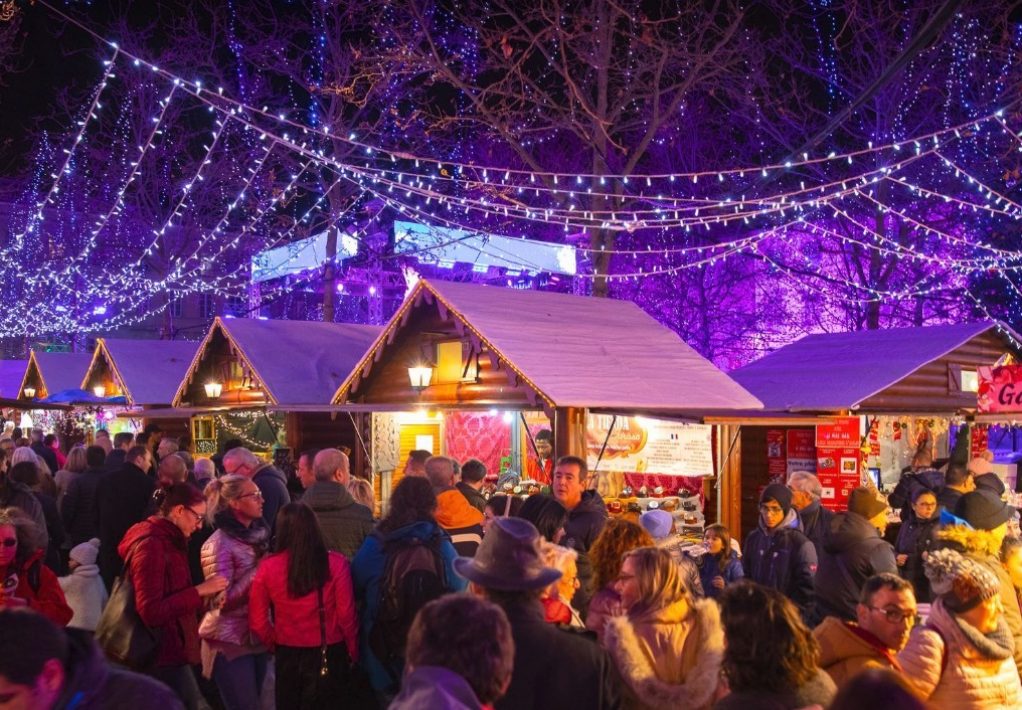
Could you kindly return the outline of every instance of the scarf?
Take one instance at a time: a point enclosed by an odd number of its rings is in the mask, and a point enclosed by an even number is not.
[[[268,547],[270,535],[270,528],[262,518],[255,519],[247,528],[241,523],[230,509],[226,509],[214,515],[214,526],[225,534],[239,541],[256,549],[258,557],[264,554]]]
[[[1003,618],[998,621],[997,628],[988,634],[984,634],[955,614],[954,618],[959,628],[968,641],[987,658],[1002,660],[1013,657],[1014,644],[1012,634]]]

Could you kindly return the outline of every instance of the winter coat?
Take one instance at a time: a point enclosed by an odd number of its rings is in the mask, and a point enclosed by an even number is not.
[[[114,448],[107,456],[104,462],[104,469],[108,472],[117,471],[125,465],[125,459],[127,451],[123,449]]]
[[[816,573],[817,561],[815,548],[810,540],[796,527],[798,523],[797,515],[793,508],[778,526],[769,530],[764,525],[761,518],[757,528],[750,532],[743,545],[742,563],[745,577],[753,581],[778,590],[804,610],[810,606],[813,600],[813,577]]]
[[[186,539],[180,529],[167,518],[153,516],[129,528],[117,550],[123,560],[130,560],[124,576],[134,587],[137,611],[142,622],[150,628],[161,632],[159,649],[155,666],[161,667],[197,664],[200,659],[200,649],[197,615],[202,606],[202,600],[192,581],[188,566]]]
[[[387,533],[374,532],[368,536],[352,562],[352,575],[360,612],[360,645],[362,662],[375,689],[384,690],[393,684],[392,675],[399,677],[402,671],[401,667],[386,669],[369,648],[369,636],[378,613],[381,599],[380,583],[386,568],[386,556],[384,547],[387,542],[415,538],[425,541],[441,535],[440,552],[445,564],[446,588],[452,592],[462,591],[468,583],[454,572],[453,561],[458,556],[446,533],[433,521],[419,521]]]
[[[97,515],[97,498],[100,482],[107,472],[104,468],[87,468],[72,479],[61,501],[61,515],[70,546],[72,547],[99,536],[99,521]]]
[[[305,492],[301,500],[315,512],[318,520],[328,549],[342,554],[349,560],[353,557],[372,530],[374,524],[371,511],[366,507],[356,502],[344,486],[334,481],[315,481]]]
[[[588,555],[588,551],[606,523],[608,514],[605,503],[599,493],[594,490],[583,491],[580,503],[568,513],[568,521],[565,527],[565,536],[560,544],[574,549],[579,553],[576,563],[580,586],[572,601],[572,606],[581,611],[585,615],[591,593],[592,569]]]
[[[69,627],[95,631],[97,625],[108,598],[108,594],[100,576],[98,565],[79,565],[68,575],[58,579],[67,602],[73,612],[73,616],[68,623]]]
[[[34,541],[36,547],[46,549],[49,543],[49,535],[43,510],[39,502],[31,490],[22,483],[5,478],[0,485],[0,508],[12,507],[17,508],[30,518],[37,527],[37,535]]]
[[[280,508],[292,501],[286,485],[287,480],[284,474],[272,464],[267,463],[259,467],[253,475],[252,480],[258,487],[263,496],[263,517],[269,526],[272,534],[275,529],[276,518]]]
[[[724,648],[724,638],[717,604],[710,600],[696,600],[690,605],[686,603],[676,604],[640,618],[621,616],[612,618],[607,625],[602,639],[625,683],[625,707],[641,709],[697,709],[710,707],[719,683],[720,669]]]
[[[117,549],[126,532],[134,525],[145,519],[145,513],[153,493],[155,482],[141,469],[131,464],[125,464],[120,470],[111,472],[99,480],[96,493],[96,515],[98,520],[101,545],[99,555],[100,571],[106,585],[110,588],[114,579],[121,573],[123,562]]]
[[[57,499],[61,506],[63,498],[71,481],[72,481],[80,475],[80,472],[73,472],[63,468],[54,474],[53,478],[57,491]]]
[[[823,507],[819,500],[815,500],[798,513],[804,534],[812,541],[816,551],[818,561],[822,556],[824,535],[835,513]]]
[[[906,510],[910,510],[912,499],[916,492],[922,489],[930,491],[937,495],[944,487],[944,474],[932,467],[915,472],[907,472],[902,474],[894,490],[888,497],[888,503],[892,508],[901,510],[903,518]]]
[[[513,672],[510,685],[504,697],[495,703],[496,710],[564,710],[568,708],[599,710],[621,707],[620,682],[609,656],[588,632],[548,624],[544,621],[542,608],[537,600],[503,608],[510,624],[515,647]]]
[[[45,553],[41,548],[26,559],[19,569],[8,568],[7,579],[0,580],[2,589],[8,589],[13,582],[9,581],[12,575],[16,575],[17,582],[12,596],[25,600],[28,608],[34,610],[60,626],[66,626],[73,616],[73,611],[67,602],[56,575],[43,563]]]
[[[958,501],[965,493],[952,488],[946,487],[938,493],[937,500],[938,506],[953,514],[955,510]]]
[[[420,666],[405,674],[402,682],[401,691],[388,707],[388,710],[422,710],[426,708],[430,710],[483,710],[485,706],[480,703],[467,681],[455,672],[443,667],[435,666]]]
[[[929,603],[932,599],[929,581],[926,577],[923,565],[923,554],[935,549],[937,545],[936,535],[940,524],[939,513],[928,519],[920,519],[910,507],[903,512],[902,521],[895,544],[895,555],[908,555],[906,562],[901,568],[901,575],[913,584],[917,601],[921,603]]]
[[[462,482],[458,482],[455,487],[463,494],[471,506],[478,510],[481,514],[484,512],[487,500],[482,493],[466,483]]]
[[[1014,643],[1014,660],[1022,671],[1022,609],[1009,574],[999,560],[1000,545],[995,536],[988,531],[974,530],[964,525],[952,525],[940,529],[937,534],[939,547],[949,547],[969,556],[982,564],[997,577],[999,582],[1004,621],[1012,635]]]
[[[320,648],[323,639],[319,613],[319,593],[313,591],[301,597],[292,597],[287,588],[289,552],[285,551],[267,556],[258,566],[251,587],[249,602],[249,623],[253,633],[271,650],[276,645],[301,648]],[[322,590],[327,645],[344,642],[353,663],[359,660],[358,638],[358,623],[350,566],[346,558],[339,553],[329,552],[329,578]]]
[[[736,552],[732,550],[727,560],[723,561],[716,556],[708,553],[701,556],[697,563],[701,587],[706,597],[717,599],[725,590],[716,588],[713,584],[713,580],[718,576],[724,579],[725,587],[745,577],[744,570]]]
[[[821,616],[834,616],[848,621],[856,619],[856,608],[862,587],[866,580],[873,575],[886,572],[896,574],[898,570],[892,546],[880,537],[878,530],[864,516],[848,511],[834,516],[824,538],[824,554],[819,560],[819,567],[814,581],[817,607],[817,613]]]
[[[870,633],[856,624],[833,617],[827,617],[811,632],[820,646],[820,657],[819,664],[832,678],[836,686],[841,687],[853,676],[866,669],[885,668],[900,671],[900,667],[891,649],[885,647],[882,642]]]
[[[68,659],[65,665],[65,682],[60,696],[52,707],[79,710],[108,710],[116,708],[150,708],[154,710],[183,710],[183,706],[177,695],[164,684],[150,677],[122,669],[107,662],[89,633],[68,628]]]
[[[833,681],[825,671],[819,669],[814,677],[801,686],[783,693],[774,693],[769,691],[752,689],[732,692],[719,701],[714,706],[714,710],[775,710],[779,709],[794,710],[817,706],[827,707],[835,697],[837,690]]]
[[[49,469],[50,475],[59,470],[60,466],[56,454],[53,449],[47,446],[39,440],[30,445],[31,450],[37,454],[46,464]]]
[[[237,521],[232,512],[227,510],[217,516],[217,529],[201,547],[201,561],[204,580],[219,574],[227,580],[223,606],[206,611],[199,628],[199,636],[203,639],[228,643],[238,646],[256,646],[258,642],[250,631],[248,610],[250,590],[258,563],[266,551],[269,541],[269,528],[261,518],[256,520],[247,528]]]
[[[1001,619],[995,640],[983,635],[950,613],[939,598],[932,605],[926,625],[913,629],[907,645],[897,656],[905,675],[936,710],[980,710],[1022,707],[1022,685],[1010,651],[1011,634]]]
[[[435,514],[436,521],[448,534],[458,554],[465,557],[474,557],[482,540],[483,527],[482,529],[483,514],[469,503],[463,494],[454,487],[437,493],[437,508]]]
[[[38,491],[32,491],[42,510],[48,535],[45,557],[45,564],[56,573],[60,574],[66,571],[61,550],[66,540],[65,528],[61,519],[56,500],[48,494]]]

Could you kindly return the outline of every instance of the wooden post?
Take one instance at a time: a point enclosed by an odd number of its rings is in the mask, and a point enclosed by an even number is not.
[[[718,431],[716,453],[720,479],[718,483],[718,521],[727,528],[734,539],[742,539],[741,522],[741,457],[741,425],[718,425]]]
[[[586,458],[585,438],[586,410],[581,408],[556,408],[554,420],[555,457],[570,455]]]

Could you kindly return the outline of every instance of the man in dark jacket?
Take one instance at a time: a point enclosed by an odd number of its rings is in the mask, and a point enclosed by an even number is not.
[[[103,449],[98,446],[89,446],[86,450],[86,469],[72,479],[61,501],[61,514],[68,539],[72,548],[93,538],[99,537],[99,522],[97,516],[97,494],[100,481],[108,472],[104,466],[105,457]]]
[[[31,448],[39,457],[43,459],[49,468],[51,474],[55,474],[59,468],[56,454],[53,449],[45,445],[44,440],[44,433],[42,429],[34,427],[31,431]]]
[[[561,456],[554,467],[552,482],[552,496],[568,510],[568,522],[565,527],[565,536],[560,544],[578,551],[577,568],[580,586],[572,600],[572,606],[584,616],[588,607],[592,573],[588,551],[605,525],[608,517],[607,508],[598,492],[594,490],[587,490],[588,478],[587,462],[583,458],[572,456]]]
[[[792,507],[792,495],[790,489],[778,483],[767,485],[760,497],[760,518],[758,528],[749,533],[742,548],[742,560],[745,576],[758,583],[778,590],[800,607],[804,616],[811,612],[813,597],[813,578],[816,573],[817,559],[815,548],[810,540],[801,532],[797,514]]]
[[[954,513],[960,498],[966,494],[976,490],[975,480],[971,472],[962,464],[950,464],[945,477],[945,486],[938,494],[937,500],[938,505],[950,513]]]
[[[437,507],[435,513],[436,522],[447,532],[458,554],[467,557],[473,557],[482,541],[483,529],[482,524],[484,519],[482,512],[472,506],[461,492],[454,487],[457,462],[449,457],[433,456],[426,461],[425,468],[426,476],[432,485],[437,498]]]
[[[156,680],[108,664],[88,633],[77,629],[60,629],[42,615],[9,610],[0,611],[0,698],[5,706],[41,710],[72,708],[76,710],[104,710],[108,708],[157,708],[169,710],[183,709],[182,703],[168,687]]]
[[[262,493],[264,502],[263,517],[271,529],[271,536],[275,528],[277,513],[285,505],[291,502],[286,476],[271,463],[262,461],[252,452],[244,447],[237,447],[225,452],[223,459],[223,466],[226,473],[242,475],[252,479]]]
[[[477,459],[473,458],[462,463],[460,480],[455,486],[465,497],[471,506],[475,508],[481,513],[485,511],[486,499],[480,491],[486,476],[486,468],[484,463]]]
[[[504,610],[510,624],[515,648],[511,681],[504,697],[495,703],[497,710],[562,710],[566,708],[584,708],[591,710],[620,707],[620,680],[607,653],[598,645],[591,634],[569,630],[545,622],[540,596],[542,590],[561,577],[559,571],[543,566],[540,548],[540,535],[534,526],[526,520],[512,517],[495,519],[474,559],[458,558],[454,563],[457,573],[469,580],[471,592],[488,599]]]
[[[145,446],[134,446],[127,452],[125,465],[119,470],[111,472],[101,478],[97,486],[96,497],[96,513],[99,523],[99,536],[101,543],[99,558],[101,576],[109,589],[115,578],[121,573],[123,562],[117,552],[118,545],[129,528],[144,519],[155,487],[155,481],[147,474],[152,464],[152,454]]]
[[[114,435],[113,442],[113,449],[107,456],[105,460],[104,467],[107,471],[114,471],[118,470],[124,465],[127,452],[131,449],[134,444],[134,435],[130,432],[120,432]]]
[[[820,559],[824,534],[834,513],[821,505],[822,486],[818,478],[813,473],[797,471],[790,474],[787,484],[792,491],[792,506],[798,513],[803,532],[813,543],[817,553],[817,558]]]
[[[372,513],[368,508],[355,502],[346,487],[350,474],[348,457],[337,449],[330,448],[319,451],[315,456],[312,464],[314,481],[305,491],[301,500],[316,513],[328,549],[341,553],[350,560],[358,550],[367,536],[371,533],[374,525]]]
[[[815,582],[817,617],[833,616],[845,621],[855,621],[856,607],[865,581],[876,574],[886,573],[897,574],[898,570],[892,545],[882,539],[887,523],[887,504],[868,488],[860,487],[850,491],[847,512],[835,515],[824,537],[824,553],[820,560]]]

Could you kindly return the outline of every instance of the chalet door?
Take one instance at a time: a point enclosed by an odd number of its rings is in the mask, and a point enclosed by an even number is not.
[[[392,477],[392,486],[396,486],[403,476],[405,466],[409,454],[412,450],[421,449],[429,450],[432,454],[437,455],[442,453],[441,449],[442,435],[440,421],[423,423],[405,423],[400,426],[399,441],[400,441],[398,466]]]

